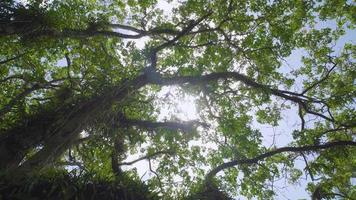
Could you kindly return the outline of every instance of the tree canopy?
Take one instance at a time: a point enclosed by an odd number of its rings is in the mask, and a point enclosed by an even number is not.
[[[254,0],[213,0],[162,1],[152,0],[107,0],[103,1],[59,0],[47,1],[29,0],[25,2],[7,0],[0,2],[0,168],[3,175],[27,175],[55,169],[64,169],[79,174],[111,180],[127,177],[140,180],[137,170],[124,167],[146,161],[149,175],[142,179],[149,189],[163,199],[192,199],[240,197],[263,199],[273,199],[279,193],[275,183],[282,179],[292,184],[306,178],[307,186],[305,190],[315,199],[353,199],[356,195],[356,189],[351,180],[356,174],[356,147],[355,135],[356,119],[355,100],[356,56],[355,35],[352,42],[340,42],[340,38],[355,28],[356,8],[352,1]],[[168,110],[170,114],[161,114],[185,97],[193,97],[197,112],[194,119],[180,118],[175,110]],[[281,138],[291,138],[283,142],[270,130],[259,126],[278,127],[287,120],[287,114],[296,126],[286,127]]]

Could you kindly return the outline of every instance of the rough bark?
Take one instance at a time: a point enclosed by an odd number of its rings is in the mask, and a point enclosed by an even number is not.
[[[47,131],[51,123],[54,119],[54,113],[42,113],[42,114],[23,121],[21,125],[10,130],[0,135],[0,169],[5,169],[17,167],[29,150],[40,144],[44,139]]]
[[[142,75],[133,80],[125,82],[115,88],[110,92],[106,93],[87,101],[81,103],[75,106],[70,110],[62,110],[60,115],[57,113],[53,113],[53,116],[42,115],[33,119],[30,123],[24,123],[24,125],[18,128],[3,133],[0,142],[0,158],[2,161],[0,166],[2,170],[13,170],[17,168],[29,150],[42,144],[43,144],[43,148],[33,156],[24,162],[19,168],[23,171],[28,171],[34,168],[41,168],[48,164],[54,160],[66,150],[65,146],[73,140],[77,138],[79,133],[87,126],[100,116],[101,112],[102,113],[110,107],[114,101],[122,100],[133,91],[148,83],[148,82],[144,75]]]

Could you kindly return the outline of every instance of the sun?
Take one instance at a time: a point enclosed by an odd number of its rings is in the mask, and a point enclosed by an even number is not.
[[[198,116],[195,103],[196,98],[195,98],[192,96],[187,96],[183,99],[178,100],[177,104],[177,108],[178,112],[176,113],[178,118],[179,118],[183,120],[194,120],[198,118]]]
[[[179,88],[175,86],[171,86],[167,87],[163,87],[157,96],[158,96],[158,100],[155,105],[158,106],[159,112],[158,118],[162,120],[177,119],[184,121],[189,121],[198,119],[198,114],[196,106],[196,101],[197,97],[187,94]]]

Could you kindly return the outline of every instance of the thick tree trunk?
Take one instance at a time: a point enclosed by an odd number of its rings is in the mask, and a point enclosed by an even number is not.
[[[27,8],[18,4],[11,3],[13,4],[0,3],[0,13],[2,14],[0,17],[0,36],[15,35],[24,36],[33,34],[41,30],[47,29],[49,25],[43,11],[41,11],[41,8],[37,8],[31,7],[32,8]]]
[[[25,35],[33,33],[41,28],[41,26],[31,21],[4,21],[0,23],[0,36],[15,35]]]
[[[14,171],[19,170],[27,172],[35,169],[39,169],[56,160],[70,145],[78,136],[83,129],[100,117],[100,115],[110,108],[113,103],[117,101],[121,101],[132,92],[148,83],[145,75],[142,75],[131,81],[127,81],[106,93],[76,106],[71,110],[68,109],[57,112],[63,114],[58,114],[54,113],[53,116],[42,115],[19,127],[4,133],[0,139],[0,170],[5,170]],[[41,145],[44,147],[26,161],[23,161],[28,151]]]
[[[24,158],[27,153],[30,149],[35,147],[41,143],[44,139],[46,134],[46,130],[50,127],[51,122],[54,120],[54,116],[52,116],[48,112],[48,116],[44,115],[38,116],[28,120],[26,120],[18,127],[16,127],[0,135],[0,170],[7,169],[17,167]]]

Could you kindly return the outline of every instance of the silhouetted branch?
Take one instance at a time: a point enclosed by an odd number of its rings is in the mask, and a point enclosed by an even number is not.
[[[0,83],[3,83],[10,80],[15,79],[20,79],[24,81],[27,81],[24,75],[20,74],[22,75],[17,74],[15,75],[9,76],[1,80],[0,79]]]
[[[24,98],[28,95],[32,93],[34,91],[41,89],[46,88],[49,86],[51,86],[51,84],[58,81],[62,81],[64,79],[57,79],[59,80],[54,80],[43,84],[41,83],[36,83],[31,87],[26,89],[22,92],[17,95],[12,99],[6,105],[0,109],[0,118],[1,118],[7,113],[11,110],[16,103]]]
[[[5,64],[9,62],[17,59],[23,56],[24,54],[25,56],[25,53],[21,53],[23,54],[20,54],[16,56],[10,58],[0,61],[0,65],[3,64]]]
[[[152,53],[156,53],[161,50],[170,46],[171,46],[182,37],[188,33],[195,27],[204,20],[209,17],[212,13],[210,10],[207,14],[201,17],[197,20],[190,21],[188,26],[182,30],[182,31],[171,40],[161,45],[154,48]]]
[[[301,130],[302,132],[305,128],[305,121],[302,110],[302,107],[299,103],[298,108],[298,114],[301,120]]]
[[[334,70],[337,65],[338,64],[334,63],[333,67],[332,67],[327,71],[325,76],[319,80],[315,82],[311,85],[305,89],[304,90],[301,94],[303,95],[308,92],[308,91],[312,89],[327,79],[332,71]]]
[[[334,122],[333,119],[322,114],[314,111],[310,109],[306,103],[306,100],[296,95],[288,94],[284,90],[275,89],[270,86],[258,83],[245,75],[241,74],[237,72],[216,72],[211,74],[195,76],[179,76],[166,78],[162,78],[158,81],[150,80],[151,83],[162,85],[171,85],[194,84],[203,84],[208,82],[213,81],[224,79],[233,79],[241,82],[248,86],[266,93],[270,93],[271,94],[293,102],[299,104],[307,113],[315,115],[329,121]]]
[[[219,172],[225,169],[233,167],[237,165],[246,164],[256,164],[257,162],[280,153],[287,152],[298,152],[315,151],[332,148],[346,146],[356,146],[356,142],[352,141],[337,141],[335,142],[331,142],[320,145],[313,145],[298,147],[284,147],[273,150],[259,155],[253,158],[247,159],[235,160],[225,163],[222,164],[213,169],[207,174],[205,178],[208,182]]]
[[[308,171],[312,181],[314,181],[315,180],[312,172],[310,168],[306,157],[304,153],[302,151],[301,154],[305,163],[307,171]]]
[[[159,155],[164,154],[170,154],[170,155],[174,154],[174,151],[159,151],[154,153],[148,154],[135,160],[127,162],[123,162],[118,164],[119,166],[126,165],[131,165],[137,162],[148,159],[153,158]]]
[[[61,162],[56,162],[57,165],[72,166],[78,166],[80,168],[84,168],[84,166],[82,162],[76,161],[59,161]]]
[[[149,157],[148,161],[149,165],[149,169],[151,173],[152,173],[156,176],[158,180],[159,186],[162,192],[164,192],[161,179],[157,172],[155,172],[152,168],[151,160]]]
[[[172,130],[179,130],[183,131],[190,132],[194,130],[194,126],[198,125],[200,124],[196,121],[178,122],[158,122],[143,120],[126,119],[124,122],[126,125],[137,126],[141,128],[152,129],[160,128],[164,128]]]

